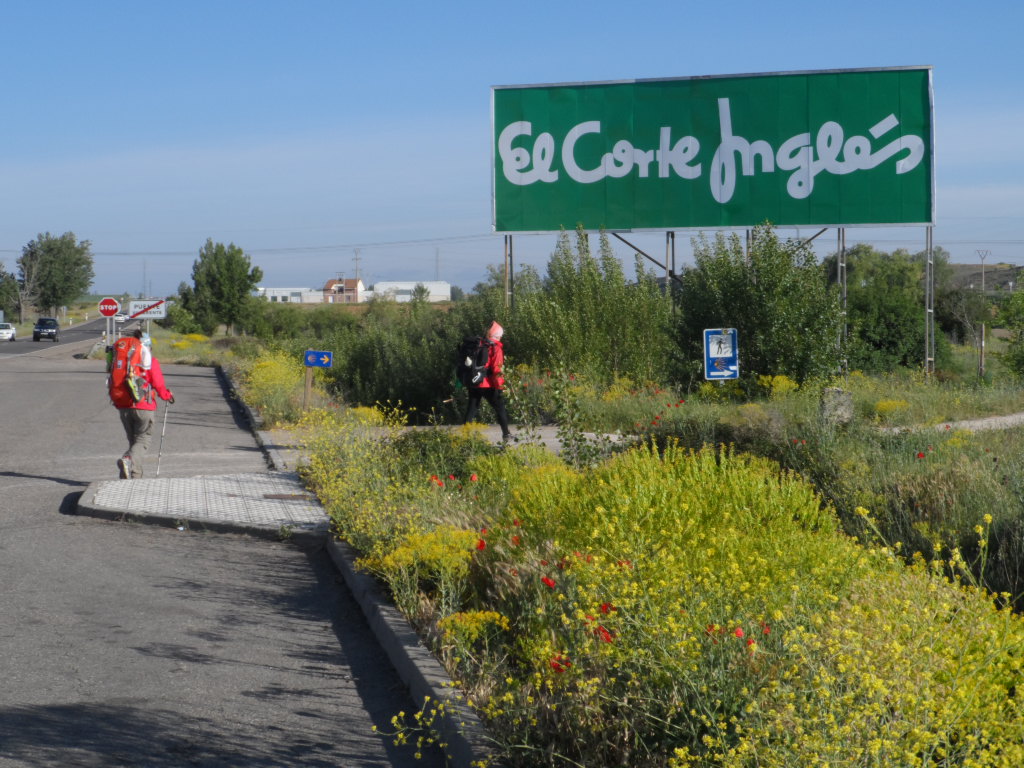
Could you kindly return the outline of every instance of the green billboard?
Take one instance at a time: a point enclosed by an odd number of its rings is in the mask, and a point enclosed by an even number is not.
[[[496,232],[542,232],[563,229],[649,230],[749,227],[768,221],[779,226],[925,225],[933,223],[932,90],[930,66],[528,86],[504,86],[492,88],[493,154],[493,224]]]

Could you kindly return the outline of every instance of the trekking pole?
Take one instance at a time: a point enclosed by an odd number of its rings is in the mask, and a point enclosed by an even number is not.
[[[156,477],[159,477],[164,437],[166,430],[168,412],[170,407],[170,403],[166,403],[164,406],[164,414],[158,456],[158,462],[156,472]]]

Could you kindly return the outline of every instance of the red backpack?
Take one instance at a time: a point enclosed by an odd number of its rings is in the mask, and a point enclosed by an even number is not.
[[[130,408],[148,396],[149,385],[143,374],[141,363],[141,355],[142,345],[139,339],[132,337],[123,337],[118,340],[113,349],[108,386],[110,400],[116,408]]]

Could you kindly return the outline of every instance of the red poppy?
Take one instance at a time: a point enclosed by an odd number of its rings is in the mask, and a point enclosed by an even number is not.
[[[600,607],[600,611],[604,614],[607,614],[612,611],[617,611],[617,608],[608,602],[603,602]]]
[[[734,635],[738,638],[742,638],[746,635],[741,627],[737,627],[734,632]]]
[[[479,539],[476,545],[476,550],[480,551],[484,550],[486,547],[486,543],[483,539]]]
[[[614,635],[602,625],[598,625],[595,632],[602,641],[607,643],[611,643],[614,639]]]
[[[520,537],[517,535],[513,535],[511,538],[511,542],[513,546],[518,546],[520,543]]]
[[[922,452],[918,452],[916,456],[918,459],[922,459],[925,458],[925,454]]]
[[[546,576],[542,578],[542,583],[543,583],[550,588],[554,589],[556,585],[555,581],[549,577]]]
[[[513,521],[513,525],[517,527],[519,527],[521,524],[520,520],[517,518],[516,517]]]
[[[572,665],[566,656],[557,653],[550,662],[550,666],[555,672],[560,673],[568,670]]]
[[[470,481],[472,482],[476,482],[478,481],[478,477],[474,472],[470,477]]]
[[[457,478],[453,475],[455,474],[449,474],[448,479],[453,480],[454,480]]]

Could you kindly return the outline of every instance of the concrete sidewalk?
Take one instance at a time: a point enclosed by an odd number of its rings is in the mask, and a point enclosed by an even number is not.
[[[105,480],[91,483],[78,499],[77,513],[111,520],[145,522],[193,531],[236,532],[260,537],[293,539],[325,547],[367,619],[377,641],[409,691],[413,701],[433,700],[447,702],[444,722],[438,724],[447,744],[446,751],[452,766],[469,766],[487,757],[489,740],[479,720],[457,700],[455,688],[439,663],[422,643],[404,617],[392,606],[381,585],[355,567],[356,554],[345,544],[330,537],[328,515],[313,495],[306,489],[296,471],[302,455],[293,443],[293,435],[286,430],[264,431],[253,429],[253,437],[267,460],[268,472],[144,478],[132,480]],[[555,428],[549,427],[521,434],[519,440],[539,443],[556,452],[561,448]],[[502,437],[496,425],[483,428],[484,437],[497,445]]]

